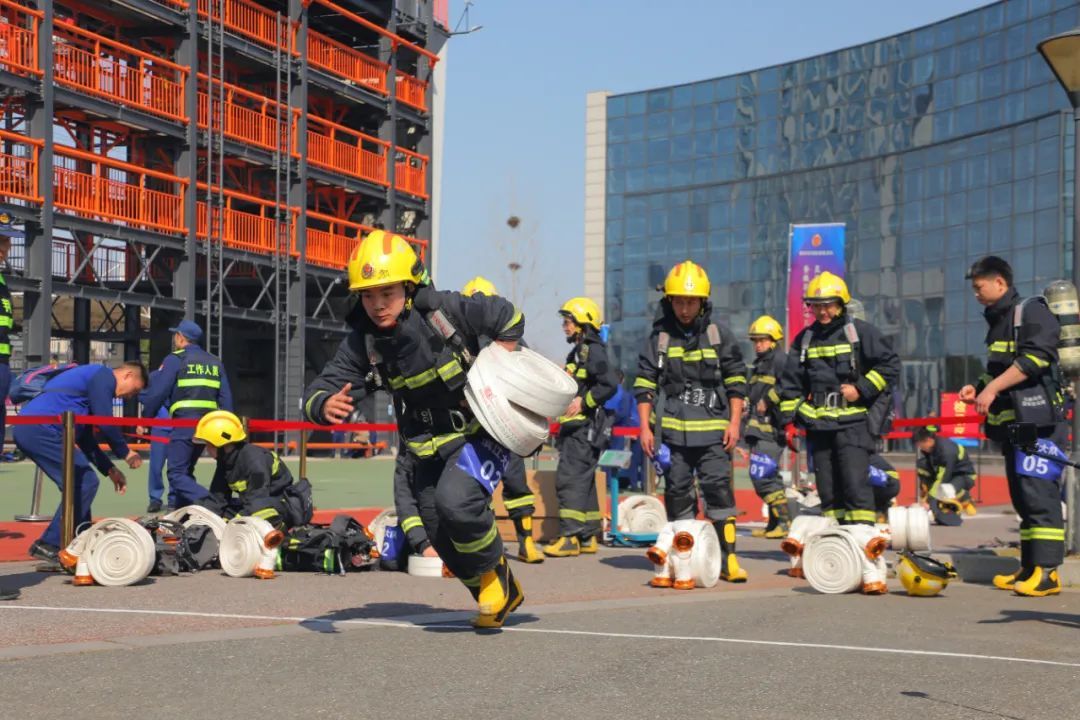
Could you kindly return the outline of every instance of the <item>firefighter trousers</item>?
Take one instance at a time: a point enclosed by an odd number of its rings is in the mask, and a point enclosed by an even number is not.
[[[464,443],[446,457],[410,458],[411,471],[410,484],[427,537],[449,570],[461,580],[477,578],[484,572],[495,568],[503,554],[503,545],[497,530],[490,496],[481,484],[457,464],[464,447]]]
[[[833,431],[810,431],[807,437],[816,477],[817,489],[821,502],[822,514],[827,517],[833,517],[845,524],[873,524],[876,519],[873,491],[868,481],[869,471],[869,458],[874,446],[874,442],[865,423],[861,422]]]
[[[722,521],[737,514],[732,487],[732,468],[731,457],[721,443],[707,446],[693,447],[669,445],[671,453],[671,466],[665,477],[665,505],[669,521],[695,518],[697,513],[698,498],[695,489],[695,476],[704,500],[705,515],[711,522]]]
[[[583,541],[601,534],[601,515],[598,501],[595,475],[600,452],[589,440],[589,423],[561,431],[558,441],[559,460],[556,471],[556,489],[559,505],[559,535],[565,537],[576,536]]]
[[[535,510],[535,497],[528,485],[526,479],[525,459],[513,454],[502,479],[502,493],[503,503],[510,518],[515,520],[533,515]]]
[[[748,438],[746,442],[750,453],[764,455],[771,459],[776,468],[768,477],[760,478],[751,473],[751,478],[755,491],[760,498],[764,499],[773,494],[784,489],[783,482],[779,472],[779,465],[783,450],[779,444],[771,440],[756,438]]]
[[[1054,481],[1016,472],[1016,457],[1020,450],[1007,442],[1002,444],[1006,472],[1011,499],[1016,512],[1020,515],[1021,563],[1023,568],[1045,567],[1052,568],[1060,565],[1064,562],[1065,534],[1061,502],[1061,477]],[[1060,448],[1066,449],[1067,429],[1063,424],[1039,431],[1040,437],[1048,438]]]

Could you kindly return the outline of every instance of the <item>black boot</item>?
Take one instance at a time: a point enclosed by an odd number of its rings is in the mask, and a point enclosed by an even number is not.
[[[721,579],[734,583],[746,582],[748,577],[746,570],[740,567],[735,553],[736,545],[736,521],[734,517],[729,517],[721,521],[714,522],[720,541],[722,556]]]

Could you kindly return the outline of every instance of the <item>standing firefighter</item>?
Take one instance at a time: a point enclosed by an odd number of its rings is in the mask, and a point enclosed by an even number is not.
[[[705,515],[715,524],[723,553],[721,578],[730,582],[744,582],[748,576],[735,557],[736,513],[732,483],[731,454],[738,441],[746,392],[745,364],[731,331],[711,322],[710,283],[704,270],[689,260],[675,266],[666,277],[660,311],[641,354],[635,384],[641,420],[641,441],[644,452],[653,458],[662,443],[670,449],[671,466],[665,477],[665,504],[669,521],[695,518],[698,506],[694,483],[695,475],[705,500]]]
[[[778,344],[784,334],[778,321],[766,315],[760,317],[750,325],[749,334],[756,356],[751,370],[745,440],[749,450],[750,476],[757,494],[768,505],[769,517],[766,529],[752,531],[754,536],[774,539],[786,537],[790,526],[790,513],[779,470],[781,456],[787,441],[779,412],[779,399],[776,386],[786,362],[786,354]]]
[[[985,307],[984,316],[989,327],[986,336],[988,355],[986,370],[975,385],[965,385],[958,394],[962,401],[975,405],[977,411],[986,416],[985,434],[1002,448],[1012,503],[1020,516],[1021,568],[1016,574],[995,576],[994,586],[1028,596],[1045,596],[1060,593],[1060,582],[1056,568],[1063,562],[1065,533],[1061,505],[1061,466],[1040,461],[1010,442],[1009,427],[1017,423],[1035,424],[1042,453],[1062,451],[1068,435],[1057,377],[1059,322],[1041,298],[1022,300],[1013,285],[1012,267],[1000,257],[988,256],[975,262],[968,273],[977,301]]]
[[[361,398],[381,387],[393,395],[403,441],[402,445],[414,467],[408,472],[425,532],[444,563],[468,588],[479,605],[476,627],[500,627],[509,613],[523,602],[523,594],[506,561],[490,503],[490,495],[512,454],[487,436],[465,403],[466,366],[478,352],[482,336],[513,351],[524,332],[524,318],[503,298],[435,291],[425,268],[405,239],[378,229],[369,234],[351,254],[348,264],[349,290],[360,295],[360,302],[346,318],[351,330],[333,358],[304,392],[303,413],[314,422],[333,425],[346,421]]]
[[[874,496],[868,480],[870,455],[875,449],[875,439],[891,401],[891,393],[885,391],[898,379],[900,368],[899,358],[877,328],[863,320],[850,317],[844,310],[851,297],[843,280],[827,271],[810,280],[804,300],[813,310],[815,322],[800,332],[793,340],[781,380],[781,412],[806,431],[808,448],[814,467],[823,514],[846,524],[874,524],[876,519]],[[863,585],[864,594],[882,594],[887,591],[883,582]]]
[[[544,554],[555,557],[567,557],[597,551],[601,522],[595,478],[600,453],[607,445],[612,425],[604,405],[615,394],[617,381],[614,368],[610,365],[605,344],[600,338],[601,314],[596,302],[579,296],[566,302],[558,312],[563,318],[562,326],[567,340],[573,347],[567,357],[566,371],[578,380],[578,393],[564,415],[558,419],[560,427],[557,443],[559,458],[556,474],[556,487],[559,505],[559,537],[544,547]]]
[[[532,517],[535,511],[535,498],[527,484],[524,460],[520,456],[512,455],[506,471],[503,476],[503,504],[516,529],[519,544],[518,558],[527,563],[543,563],[544,555],[537,546],[533,537]],[[477,276],[466,284],[462,292],[468,298],[478,293],[485,296],[497,296],[497,290],[491,282],[481,276]],[[483,344],[487,344],[491,340],[485,338]]]

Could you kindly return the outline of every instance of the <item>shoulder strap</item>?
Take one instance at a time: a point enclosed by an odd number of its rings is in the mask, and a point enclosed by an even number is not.
[[[339,542],[345,538],[349,525],[352,520],[350,516],[343,514],[339,514],[334,517],[329,527],[330,532],[336,536],[336,540]]]
[[[470,352],[457,329],[442,310],[438,309],[422,310],[425,319],[435,332],[440,335],[453,350],[461,355],[466,364],[471,364],[473,359]]]
[[[859,366],[860,354],[860,340],[857,328],[853,318],[848,317],[844,325],[844,331],[845,337],[852,348],[852,366],[856,375],[860,372]]]
[[[1013,353],[1014,357],[1018,356],[1019,346],[1019,337],[1023,322],[1023,312],[1030,302],[1040,302],[1047,305],[1045,297],[1041,296],[1033,296],[1028,298],[1025,298],[1015,305],[1013,309],[1012,331]]]
[[[709,344],[715,348],[720,347],[721,339],[719,328],[715,323],[710,323],[706,330],[706,334]]]
[[[805,364],[812,339],[812,331],[811,327],[807,327],[802,332],[800,340],[800,364]]]
[[[665,363],[670,344],[670,335],[667,331],[662,331],[658,334],[657,343],[657,363],[658,369],[662,369]]]

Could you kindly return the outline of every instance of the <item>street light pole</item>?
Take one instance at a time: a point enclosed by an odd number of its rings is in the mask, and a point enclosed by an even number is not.
[[[1072,256],[1072,284],[1080,288],[1080,27],[1046,39],[1038,44],[1037,49],[1052,71],[1065,92],[1073,110],[1074,136],[1074,166]],[[1066,553],[1071,554],[1080,553],[1080,477],[1075,469],[1070,468],[1067,474],[1066,497],[1068,516],[1066,527]],[[1080,461],[1080,375],[1073,378],[1073,406],[1071,459],[1075,462]]]

